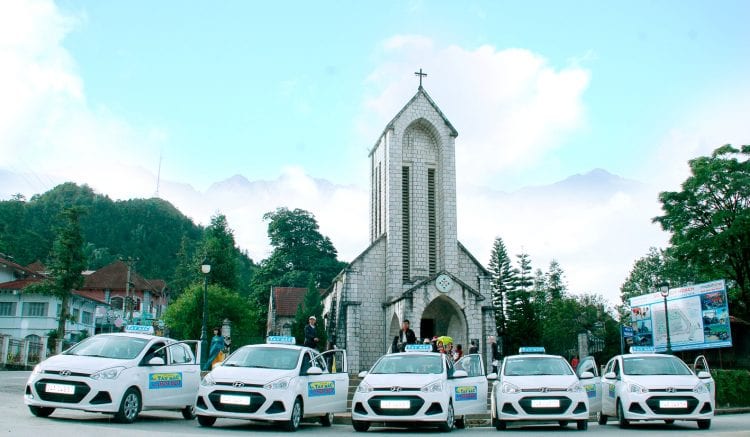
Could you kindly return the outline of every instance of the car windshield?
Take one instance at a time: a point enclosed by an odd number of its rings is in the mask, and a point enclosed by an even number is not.
[[[504,368],[504,375],[509,376],[549,375],[573,375],[572,369],[562,357],[518,357],[516,358],[508,358]]]
[[[691,372],[687,365],[678,358],[670,356],[655,356],[651,357],[623,357],[623,373],[627,375],[690,375]]]
[[[370,373],[375,374],[441,374],[443,369],[442,366],[441,355],[437,354],[431,355],[411,355],[408,353],[401,353],[383,357],[374,365]]]
[[[132,359],[138,356],[150,340],[142,338],[114,335],[98,335],[86,339],[80,342],[65,352],[66,355],[88,356],[119,359]]]
[[[251,346],[253,347],[244,347],[238,350],[229,357],[223,364],[224,366],[235,367],[268,368],[272,369],[291,370],[297,367],[298,360],[300,353],[300,349],[293,349]]]

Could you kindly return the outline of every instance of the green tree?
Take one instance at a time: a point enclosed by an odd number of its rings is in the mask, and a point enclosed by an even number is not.
[[[716,149],[711,156],[700,157],[689,161],[691,175],[683,182],[681,191],[659,193],[664,214],[652,219],[672,234],[670,240],[677,260],[691,265],[698,271],[730,279],[734,284],[732,296],[737,305],[730,306],[736,314],[747,314],[750,307],[750,159],[750,145],[744,145],[739,149],[726,145]]]
[[[538,316],[532,293],[533,279],[531,262],[528,254],[523,253],[516,256],[518,266],[514,273],[516,280],[512,289],[507,292],[507,339],[506,344],[512,352],[520,346],[529,345],[539,345],[540,337]]]
[[[565,281],[565,275],[563,270],[559,263],[554,258],[550,263],[546,276],[547,291],[551,300],[556,300],[563,297],[567,288]]]
[[[493,305],[496,309],[495,316],[497,332],[501,337],[505,334],[506,328],[506,297],[509,290],[512,289],[516,280],[507,251],[502,238],[496,237],[492,250],[488,269],[491,275],[492,297],[492,301]]]
[[[296,338],[297,344],[303,344],[305,338],[304,329],[308,322],[311,315],[316,316],[316,326],[317,338],[319,339],[318,346],[319,349],[325,347],[327,340],[322,318],[323,308],[320,292],[312,278],[310,278],[302,303],[298,306],[292,326],[292,335]]]
[[[232,323],[232,344],[233,348],[252,343],[262,342],[262,337],[258,336],[256,330],[257,321],[260,312],[256,306],[250,304],[247,299],[234,290],[228,289],[217,284],[209,284],[208,289],[208,323],[207,328],[210,332],[213,327],[221,326],[224,319],[229,319]],[[164,316],[170,336],[179,339],[199,339],[201,332],[203,304],[203,284],[194,283],[186,289],[178,299],[170,304]]]
[[[226,217],[222,214],[217,214],[211,218],[211,223],[206,229],[202,247],[202,255],[206,256],[211,266],[210,281],[228,289],[235,290],[239,289],[237,258],[239,251],[235,246],[235,242],[233,232],[229,227]],[[200,264],[200,260],[197,260],[196,266]]]

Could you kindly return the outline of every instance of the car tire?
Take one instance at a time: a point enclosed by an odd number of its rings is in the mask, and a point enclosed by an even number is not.
[[[30,406],[29,405],[29,409],[32,414],[37,417],[45,418],[51,415],[55,410],[55,408],[48,407]]]
[[[198,415],[197,420],[200,426],[205,427],[212,427],[215,423],[217,419],[216,417],[209,416]]]
[[[115,415],[115,421],[122,423],[133,423],[137,418],[141,410],[141,397],[139,391],[134,387],[130,387],[125,392],[121,400],[119,409]]]
[[[333,413],[328,413],[323,416],[320,417],[320,422],[323,427],[329,427],[332,425],[333,421]]]
[[[710,428],[711,424],[711,420],[710,419],[707,419],[703,420],[698,420],[697,422],[698,428],[702,430],[706,430]]]
[[[451,432],[455,425],[455,421],[454,410],[452,405],[453,404],[449,402],[446,413],[446,418],[445,422],[441,423],[439,426],[440,431],[445,432]]]
[[[498,419],[498,420],[495,421],[495,426],[496,430],[501,431],[503,431],[507,429],[507,422],[503,421]]]
[[[597,414],[597,421],[599,425],[606,425],[609,417],[599,411]]]
[[[670,425],[674,424],[675,420],[673,419],[666,419],[664,420],[665,424]]]
[[[618,399],[617,403],[617,407],[619,426],[624,429],[629,428],[630,424],[629,420],[625,419],[624,414],[623,407],[622,409],[622,404]]]
[[[190,406],[185,406],[181,411],[182,417],[186,420],[194,420],[196,416],[195,409],[193,405],[188,405]]]
[[[370,423],[365,421],[360,421],[352,420],[352,425],[355,431],[358,432],[367,432],[370,427]]]
[[[568,422],[566,421],[559,421],[558,423],[560,427],[565,428],[568,424]]]
[[[588,429],[588,420],[584,420],[578,420],[576,424],[577,426],[577,430],[582,431],[584,431]]]
[[[455,419],[455,428],[460,429],[464,429],[466,428],[466,424],[465,417],[463,417]]]
[[[286,431],[293,432],[297,431],[303,416],[303,408],[302,403],[300,398],[296,398],[294,402],[291,411],[290,419],[284,423],[284,428]]]

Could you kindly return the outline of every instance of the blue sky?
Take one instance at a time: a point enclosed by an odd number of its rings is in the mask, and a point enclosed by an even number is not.
[[[613,302],[633,262],[652,246],[665,246],[668,236],[650,222],[660,212],[655,198],[660,191],[677,189],[688,174],[686,162],[725,143],[750,144],[750,1],[515,2],[503,1],[251,2],[18,0],[0,3],[0,173],[18,174],[12,187],[0,186],[0,193],[38,194],[67,179],[86,184],[115,198],[152,197],[161,155],[162,196],[202,224],[218,210],[226,214],[240,244],[257,261],[269,254],[262,214],[281,205],[311,210],[345,261],[352,259],[367,246],[367,153],[388,121],[416,93],[418,68],[426,70],[425,87],[458,131],[456,150],[459,238],[481,260],[487,260],[493,238],[503,236],[511,253],[528,252],[537,267],[543,268],[555,257],[566,271],[572,291],[600,291]],[[638,191],[613,191],[594,204],[581,191],[563,199],[541,193],[532,205],[495,195],[549,184],[599,168],[639,183]],[[280,196],[243,198],[205,193],[209,186],[238,174],[252,181],[271,180]],[[335,183],[329,192],[321,180]]]

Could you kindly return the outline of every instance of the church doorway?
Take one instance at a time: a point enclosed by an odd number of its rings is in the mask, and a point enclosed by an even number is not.
[[[420,337],[429,337],[446,335],[452,337],[455,344],[463,344],[465,349],[468,344],[468,326],[462,310],[453,300],[446,296],[439,296],[431,302],[427,306],[423,312],[420,322]]]

